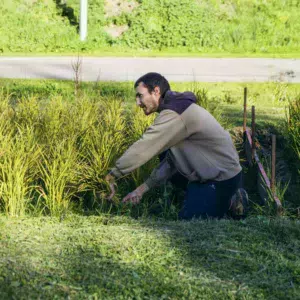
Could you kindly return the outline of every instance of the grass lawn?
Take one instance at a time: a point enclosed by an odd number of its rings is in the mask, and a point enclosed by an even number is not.
[[[234,299],[300,299],[300,222],[282,219],[271,220],[264,217],[253,217],[243,221],[195,221],[187,222],[144,219],[138,220],[122,217],[102,216],[85,217],[81,216],[70,216],[63,220],[42,217],[38,218],[9,219],[5,217],[0,217],[0,299],[57,299],[61,298],[76,299]]]

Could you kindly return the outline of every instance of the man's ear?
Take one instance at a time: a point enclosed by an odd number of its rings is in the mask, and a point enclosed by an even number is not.
[[[160,87],[156,86],[154,89],[155,94],[160,95],[161,94],[160,91]]]

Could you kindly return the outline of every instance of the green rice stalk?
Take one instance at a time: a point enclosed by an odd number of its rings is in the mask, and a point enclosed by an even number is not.
[[[126,150],[126,132],[124,108],[121,101],[114,99],[103,99],[90,106],[90,125],[85,128],[81,133],[79,147],[80,154],[85,164],[81,176],[88,190],[93,191],[93,194],[104,192],[108,192],[107,185],[103,178],[114,165],[116,160]]]
[[[83,186],[81,184],[80,173],[80,169],[82,166],[78,153],[75,146],[75,139],[63,139],[63,140],[50,148],[50,151],[46,151],[42,154],[42,158],[39,165],[40,178],[42,183],[38,190],[42,199],[43,199],[46,210],[51,216],[60,216],[68,211],[71,207],[71,201],[76,195],[84,190]]]
[[[153,122],[156,116],[156,114],[152,114],[149,116],[145,116],[145,115],[142,109],[141,109],[135,105],[130,111],[129,111],[127,123],[128,122],[129,143],[133,143],[138,140],[142,136],[145,131]]]
[[[51,98],[49,102],[44,103],[44,106],[41,110],[41,134],[39,137],[40,142],[43,144],[51,146],[51,145],[55,145],[64,139],[74,136],[74,130],[69,130],[71,129],[70,122],[70,113],[72,104],[65,100],[60,96],[56,96]]]
[[[34,195],[34,184],[36,177],[36,167],[38,159],[39,159],[40,151],[35,139],[32,126],[25,129],[19,129],[16,135],[14,135],[13,129],[3,134],[3,126],[0,130],[1,139],[0,146],[1,151],[0,164],[0,200],[5,212],[9,216],[23,216],[27,212]]]
[[[41,124],[41,110],[40,103],[37,97],[36,96],[33,96],[29,97],[22,97],[21,99],[17,99],[16,103],[15,103],[14,107],[16,114],[15,122],[17,123],[19,127],[23,127],[32,126],[36,131],[40,130]],[[40,132],[35,133],[38,135],[39,133]]]

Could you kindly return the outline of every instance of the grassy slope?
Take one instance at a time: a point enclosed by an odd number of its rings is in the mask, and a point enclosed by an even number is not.
[[[28,299],[47,299],[72,297],[70,299],[101,299],[105,298],[126,299],[267,299],[299,299],[300,288],[300,223],[287,220],[274,220],[258,217],[238,222],[225,220],[218,221],[171,222],[104,217],[76,217],[67,218],[61,222],[52,218],[12,219],[0,217],[0,293],[1,299],[21,298]]]
[[[9,54],[52,54],[63,53],[68,54],[81,52],[87,55],[172,56],[219,56],[284,57],[300,57],[299,40],[298,32],[300,27],[299,12],[295,2],[275,1],[243,1],[233,0],[229,3],[223,4],[218,1],[202,1],[200,6],[195,4],[183,3],[176,1],[173,12],[169,0],[164,0],[161,7],[156,0],[144,0],[136,10],[134,15],[124,15],[119,18],[104,19],[104,0],[89,0],[89,36],[86,43],[80,43],[77,32],[79,9],[78,1],[68,0],[66,6],[60,5],[60,0],[54,1],[50,0],[42,1],[0,0],[0,10],[2,17],[0,21],[0,53]],[[115,22],[119,25],[130,23],[130,28],[120,40],[113,40],[104,32],[104,26]],[[150,42],[155,35],[160,42],[157,49]],[[191,27],[191,33],[187,28],[186,21],[196,25]],[[192,10],[197,14],[193,20],[189,20]],[[157,15],[153,10],[155,5],[162,14]],[[185,13],[186,17],[177,16],[176,11]],[[185,48],[180,43],[188,43]],[[172,30],[172,34],[167,33]]]

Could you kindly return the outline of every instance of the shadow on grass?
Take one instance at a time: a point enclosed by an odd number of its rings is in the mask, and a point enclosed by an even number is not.
[[[28,245],[28,239],[24,238],[15,245],[18,241],[10,240],[9,244],[18,249],[7,259],[6,273],[2,273],[0,295],[10,297],[49,298],[54,296],[82,298],[93,295],[97,298],[154,299],[226,299],[230,298],[269,299],[296,299],[300,284],[299,251],[300,225],[281,221],[272,221],[265,219],[234,222],[226,220],[213,221],[169,222],[143,220],[125,224],[113,218],[107,220],[93,217],[85,224],[86,220],[73,220],[54,225],[47,241],[49,248],[42,249],[43,241],[32,232],[32,240],[40,242],[33,247]],[[36,227],[44,227],[40,224]]]
[[[56,4],[57,9],[60,10],[61,10],[62,14],[63,17],[67,17],[69,21],[70,25],[75,26],[77,30],[78,33],[79,31],[79,26],[78,19],[74,12],[74,10],[73,8],[68,6],[66,0],[54,0]]]

